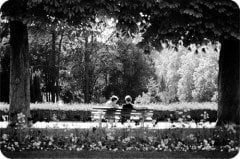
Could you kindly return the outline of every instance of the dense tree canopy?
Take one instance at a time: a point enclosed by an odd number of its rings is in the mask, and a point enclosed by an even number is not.
[[[206,39],[214,40],[220,40],[231,36],[239,38],[239,8],[235,3],[228,0],[179,0],[175,1],[163,0],[151,0],[147,1],[143,0],[111,0],[93,1],[84,0],[80,1],[70,0],[65,1],[59,0],[37,0],[33,1],[23,0],[10,0],[2,6],[2,11],[4,14],[13,18],[20,17],[24,19],[24,22],[29,22],[35,19],[42,19],[47,22],[52,22],[61,19],[73,24],[84,25],[89,25],[89,22],[94,22],[97,16],[106,15],[115,18],[119,29],[123,29],[126,34],[131,35],[134,33],[139,31],[143,33],[144,40],[146,43],[150,42],[155,46],[159,46],[160,42],[169,39],[177,43],[181,39],[187,44],[197,42],[201,42]]]

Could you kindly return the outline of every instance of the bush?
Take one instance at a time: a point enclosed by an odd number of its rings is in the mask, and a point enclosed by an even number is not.
[[[43,121],[47,122],[52,121],[80,121],[82,122],[91,121],[91,113],[90,111],[86,111],[82,110],[75,111],[67,110],[69,111],[61,110],[43,110],[37,109],[35,110],[30,110],[30,112],[32,116],[33,123],[37,122],[38,121],[43,122]],[[4,115],[8,115],[8,112],[5,112],[0,110],[0,116]],[[0,120],[1,121],[3,121],[2,117]]]
[[[178,101],[177,95],[176,97],[174,93],[173,92],[173,91],[164,91],[159,93],[159,98],[160,96],[161,102],[164,102],[162,103],[167,104]]]
[[[89,111],[71,111],[53,110],[31,110],[31,114],[34,121],[32,122],[41,121],[47,121],[47,122],[56,120],[61,121],[83,121],[81,122],[91,121],[91,112]]]
[[[181,110],[175,111],[168,111],[155,110],[153,113],[153,120],[156,120],[158,122],[164,121],[168,121],[169,120],[173,122],[177,122],[179,119],[180,118],[185,119],[187,121],[193,121],[197,123],[203,120],[204,120],[203,115],[205,111],[207,113],[209,118],[204,121],[215,122],[217,119],[217,111],[213,110],[206,110],[202,109],[204,110],[191,110],[185,111]]]
[[[146,93],[143,92],[141,97],[139,94],[139,96],[135,98],[135,103],[140,104],[150,104],[151,102],[151,98],[150,94]]]

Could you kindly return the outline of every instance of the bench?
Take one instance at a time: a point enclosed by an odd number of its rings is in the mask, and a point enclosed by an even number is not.
[[[99,127],[102,127],[102,121],[108,117],[112,119],[113,121],[117,122],[121,121],[123,116],[127,115],[130,116],[129,122],[133,121],[137,123],[141,123],[141,126],[144,127],[144,122],[148,121],[153,123],[153,126],[155,126],[155,122],[152,118],[153,114],[153,110],[145,108],[142,108],[134,109],[129,113],[131,114],[125,114],[123,113],[121,108],[117,108],[101,107],[96,107],[92,109],[91,113],[91,117],[92,121],[98,121],[99,123]]]

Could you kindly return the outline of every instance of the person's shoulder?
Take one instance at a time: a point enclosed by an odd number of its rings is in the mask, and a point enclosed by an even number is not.
[[[110,100],[106,102],[106,104],[110,104],[112,102]]]
[[[108,101],[104,104],[108,106],[112,105],[112,102],[110,101]]]

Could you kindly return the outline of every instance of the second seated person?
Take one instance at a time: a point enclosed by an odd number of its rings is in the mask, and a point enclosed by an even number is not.
[[[129,95],[128,94],[125,98],[125,102],[127,102],[122,106],[121,117],[121,122],[122,124],[127,121],[130,120],[131,113],[133,109],[137,109],[132,103],[132,97]]]

